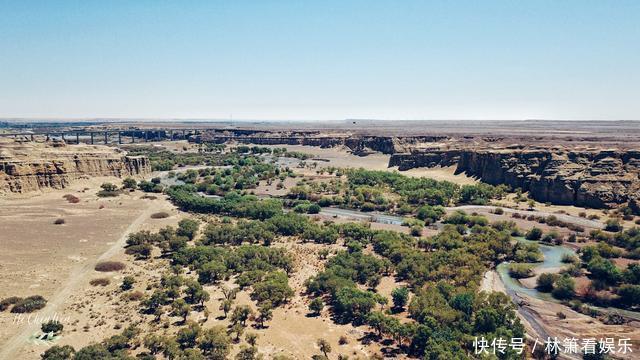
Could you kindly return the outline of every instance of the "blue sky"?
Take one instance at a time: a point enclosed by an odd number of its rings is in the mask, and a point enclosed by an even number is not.
[[[0,0],[0,117],[86,117],[211,118],[312,120],[358,118],[399,119],[640,119],[640,1],[541,1],[410,1],[283,1],[114,1],[58,1]]]

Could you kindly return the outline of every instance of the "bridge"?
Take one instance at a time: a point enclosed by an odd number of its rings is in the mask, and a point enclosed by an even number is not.
[[[202,129],[163,128],[157,129],[146,129],[108,130],[86,129],[55,131],[28,131],[16,133],[0,133],[0,137],[7,137],[20,138],[32,141],[37,141],[42,138],[46,141],[54,139],[59,139],[68,144],[79,144],[83,143],[90,144],[102,143],[104,144],[115,143],[119,144],[136,143],[137,138],[139,142],[188,140],[192,136],[198,136],[202,131]]]

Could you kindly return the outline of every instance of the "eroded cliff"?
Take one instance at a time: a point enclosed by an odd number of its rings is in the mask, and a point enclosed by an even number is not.
[[[389,166],[398,166],[401,171],[417,167],[428,167],[457,165],[456,172],[469,175],[491,184],[505,184],[528,191],[534,199],[543,202],[599,208],[606,208],[637,201],[640,197],[640,151],[540,149],[455,149],[451,150],[427,150],[391,155]]]
[[[61,189],[66,187],[75,180],[92,177],[107,176],[119,177],[145,175],[151,172],[150,164],[147,158],[130,156],[119,152],[112,148],[101,146],[67,146],[62,143],[48,143],[44,144],[13,142],[3,141],[0,145],[0,192],[14,192],[23,193],[48,188]]]

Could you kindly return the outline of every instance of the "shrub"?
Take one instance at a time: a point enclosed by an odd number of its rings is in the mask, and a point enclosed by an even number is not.
[[[58,321],[54,320],[50,320],[41,324],[41,329],[43,333],[53,333],[55,334],[61,332],[63,329],[63,324]]]
[[[493,212],[493,213],[497,215],[501,215],[504,214],[504,210],[501,208],[495,208]]]
[[[421,236],[422,234],[422,227],[419,225],[413,225],[410,231],[412,236]]]
[[[96,194],[100,197],[114,197],[119,195],[120,193],[117,186],[111,183],[103,183],[101,186],[102,190],[101,190]]]
[[[110,279],[108,278],[97,278],[91,280],[90,283],[93,286],[106,286],[110,284]]]
[[[22,300],[22,298],[13,296],[15,297],[12,297],[6,298],[0,301],[0,312],[5,310],[11,306],[12,305]]]
[[[564,254],[562,257],[561,261],[568,264],[571,263],[571,264],[576,263],[577,263],[579,259],[575,256],[570,254]]]
[[[96,264],[96,265],[94,269],[97,271],[102,272],[122,271],[126,267],[124,263],[119,262],[115,261],[106,261]]]
[[[20,300],[21,301],[17,301],[11,310],[12,313],[29,313],[34,311],[39,310],[45,307],[47,300],[43,297],[38,295],[34,295]]]
[[[155,213],[150,216],[153,219],[159,219],[168,218],[170,215],[166,212],[157,212],[159,213]]]
[[[533,276],[533,274],[532,267],[528,265],[522,264],[511,264],[508,270],[511,277],[518,279],[523,278],[527,278]]]
[[[59,218],[54,221],[55,226],[56,225],[61,225],[66,223],[65,219],[61,218]]]
[[[543,234],[542,230],[536,227],[531,228],[526,234],[526,239],[531,240],[536,240],[536,241],[541,239]]]
[[[575,283],[573,279],[569,276],[565,274],[556,280],[552,294],[556,298],[562,300],[570,299],[574,296],[575,292]]]
[[[613,232],[618,232],[622,230],[622,226],[618,220],[614,219],[609,219],[611,220],[607,220],[605,226],[604,230],[606,231]]]
[[[42,360],[63,360],[72,359],[75,352],[75,350],[72,346],[68,345],[61,346],[55,345],[45,351],[41,356]]]
[[[139,301],[143,299],[144,297],[144,293],[140,291],[132,291],[134,292],[129,292],[123,295],[122,298],[127,301]]]
[[[81,200],[77,197],[71,194],[67,194],[62,197],[65,199],[70,203],[79,203]]]
[[[317,204],[311,204],[308,209],[307,212],[307,213],[312,214],[317,214],[321,211],[321,207]]]
[[[130,189],[134,189],[137,187],[137,183],[135,179],[128,177],[130,178],[125,178],[123,181],[123,188]]]
[[[120,287],[124,291],[132,289],[133,285],[135,282],[135,278],[132,276],[125,276],[123,279],[123,281]]]
[[[537,289],[542,292],[551,292],[553,289],[554,283],[557,277],[557,275],[549,273],[543,273],[538,277],[537,282]]]

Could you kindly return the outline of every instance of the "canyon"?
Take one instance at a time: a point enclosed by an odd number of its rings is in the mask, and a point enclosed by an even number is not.
[[[512,188],[529,192],[532,198],[538,201],[562,205],[572,205],[594,208],[614,208],[627,205],[635,212],[639,212],[640,190],[640,150],[630,147],[628,143],[606,143],[610,148],[599,146],[606,141],[591,136],[564,138],[557,138],[529,136],[509,137],[500,136],[443,134],[383,136],[341,132],[337,133],[314,131],[210,130],[195,138],[196,142],[219,144],[229,142],[262,145],[297,145],[318,146],[323,148],[344,147],[354,154],[364,156],[377,152],[390,155],[388,167],[396,167],[401,171],[411,169],[456,166],[456,173],[462,173],[493,185],[505,184]]]

